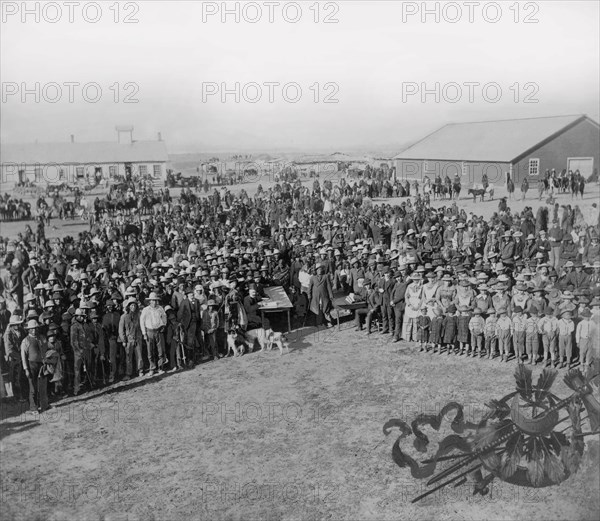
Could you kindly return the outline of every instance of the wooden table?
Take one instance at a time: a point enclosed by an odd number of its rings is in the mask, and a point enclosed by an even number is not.
[[[266,313],[276,313],[287,312],[288,324],[288,332],[291,332],[291,312],[293,306],[282,286],[274,286],[272,287],[264,288],[264,291],[269,300],[263,302],[276,302],[276,306],[264,306],[264,304],[259,305],[263,326],[264,328],[264,317]]]
[[[341,296],[333,299],[333,307],[337,310],[347,310],[354,311],[358,309],[363,309],[367,307],[367,301],[361,301],[353,303],[348,303],[346,300],[346,296]],[[336,313],[338,331],[341,330],[340,324],[339,313]]]

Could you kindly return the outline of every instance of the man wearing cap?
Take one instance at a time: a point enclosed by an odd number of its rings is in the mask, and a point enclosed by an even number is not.
[[[46,346],[44,341],[38,337],[38,333],[39,323],[35,320],[29,320],[26,327],[28,334],[22,341],[20,349],[21,351],[21,359],[24,371],[29,383],[29,397],[30,411],[36,411],[43,412],[48,408],[47,389],[47,380],[45,376],[41,374],[42,367],[46,351]]]
[[[12,395],[21,402],[26,402],[26,395],[27,379],[23,370],[20,347],[25,334],[22,329],[23,319],[17,315],[11,315],[7,328],[4,333],[3,338],[5,353],[5,359],[8,365],[8,378],[12,386]]]
[[[167,323],[166,311],[158,304],[159,298],[155,292],[151,292],[148,298],[149,304],[142,311],[140,317],[140,324],[142,335],[146,343],[148,351],[149,371],[149,376],[153,375],[158,367],[159,375],[164,373],[163,365],[167,362],[165,355],[164,335],[163,333]],[[158,365],[155,357],[156,351],[158,354]]]

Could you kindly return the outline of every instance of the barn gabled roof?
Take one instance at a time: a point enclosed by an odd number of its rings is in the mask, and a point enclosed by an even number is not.
[[[513,163],[528,152],[534,150],[546,142],[556,137],[583,120],[587,120],[597,126],[599,125],[585,115],[560,116],[448,124],[422,139],[399,154],[393,159],[466,161]]]
[[[164,141],[135,141],[130,144],[124,144],[113,142],[97,142],[81,143],[77,142],[13,144],[3,144],[0,149],[0,162],[4,164],[8,163],[15,164],[101,164],[136,162],[167,162],[169,158]]]

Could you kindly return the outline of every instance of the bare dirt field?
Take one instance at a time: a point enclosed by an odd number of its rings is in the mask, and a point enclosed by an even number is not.
[[[2,519],[30,519],[250,519],[254,520],[337,519],[426,519],[455,520],[474,519],[572,520],[597,519],[599,511],[598,437],[587,437],[585,462],[579,472],[559,486],[543,489],[519,488],[496,481],[487,497],[473,496],[471,483],[443,490],[415,505],[410,501],[423,490],[423,485],[393,463],[390,452],[397,433],[384,436],[382,426],[389,418],[411,419],[420,412],[436,413],[452,399],[463,404],[468,421],[478,421],[489,398],[500,398],[514,389],[513,364],[418,353],[412,345],[390,343],[388,335],[373,334],[371,339],[350,329],[319,331],[309,327],[294,334],[290,354],[256,353],[205,364],[190,371],[122,383],[95,396],[68,399],[39,417],[7,405],[2,407],[1,439]],[[439,433],[427,431],[434,443],[449,432],[447,421]],[[565,397],[569,390],[558,380],[555,393]]]
[[[2,402],[0,424],[1,519],[20,520],[288,520],[312,519],[379,520],[411,519],[464,520],[596,520],[600,514],[599,436],[587,436],[583,467],[559,486],[526,490],[494,480],[489,496],[472,496],[472,482],[442,490],[414,505],[410,501],[424,490],[424,483],[412,479],[408,470],[395,466],[390,453],[398,431],[385,436],[381,427],[390,418],[410,420],[420,412],[438,413],[449,400],[463,403],[468,421],[478,421],[489,399],[500,398],[514,390],[514,363],[419,353],[412,343],[392,344],[388,335],[356,333],[346,322],[341,331],[303,327],[290,334],[290,353],[258,353],[206,363],[188,371],[149,378],[140,378],[59,402],[43,415],[26,412],[19,404]],[[482,205],[465,198],[458,203],[468,212],[490,214],[497,209],[497,201]],[[87,226],[55,221],[57,228],[48,235],[74,235]],[[433,445],[450,432],[448,419],[439,431],[427,430]],[[25,223],[1,224],[1,236],[13,236]],[[559,376],[553,390],[560,397],[568,396],[569,391]],[[591,187],[583,205],[598,201],[598,187]],[[515,210],[540,204],[532,200],[510,204]],[[561,196],[559,204],[571,204],[570,197]],[[542,369],[534,368],[534,381]]]

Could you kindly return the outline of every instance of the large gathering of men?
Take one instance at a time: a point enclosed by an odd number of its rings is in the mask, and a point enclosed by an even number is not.
[[[367,196],[385,192],[393,172],[374,169],[356,181],[336,183],[315,181],[310,189],[298,179],[286,180],[251,196],[243,190],[236,196],[223,186],[206,197],[184,190],[180,198],[155,206],[152,215],[97,210],[89,229],[76,237],[48,238],[42,221],[37,230],[3,240],[5,276],[0,307],[3,377],[12,389],[10,395],[36,411],[47,410],[49,402],[121,381],[183,370],[228,356],[228,335],[243,341],[248,330],[272,327],[260,311],[266,287],[282,286],[293,305],[294,327],[331,327],[345,306],[351,306],[356,329],[415,344],[424,352],[566,367],[591,365],[598,356],[600,316],[600,229],[596,205],[585,218],[577,206],[553,204],[512,212],[506,200],[485,203],[499,207],[489,220],[459,208],[455,199],[435,209],[416,182],[412,197],[395,206],[384,201],[376,205]],[[137,198],[152,196],[151,190],[132,179],[127,190]]]

